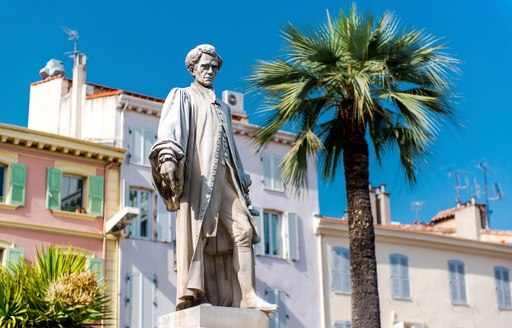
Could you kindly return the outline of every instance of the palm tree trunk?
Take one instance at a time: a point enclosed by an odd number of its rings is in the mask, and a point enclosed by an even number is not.
[[[352,328],[380,328],[380,314],[378,290],[377,267],[375,252],[375,237],[369,193],[369,175],[368,146],[363,129],[351,129],[343,145],[343,156],[346,184],[349,227],[350,255],[352,318]]]

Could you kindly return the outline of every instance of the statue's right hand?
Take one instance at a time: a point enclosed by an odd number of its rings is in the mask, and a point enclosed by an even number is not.
[[[176,194],[176,185],[177,181],[180,177],[177,176],[177,169],[178,171],[177,165],[174,161],[170,160],[168,160],[161,163],[160,168],[160,174],[164,181],[168,183],[168,185],[170,185],[172,191]]]

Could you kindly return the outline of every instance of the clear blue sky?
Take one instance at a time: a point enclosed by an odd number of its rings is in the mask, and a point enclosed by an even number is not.
[[[271,59],[277,56],[283,43],[280,33],[281,27],[289,21],[298,26],[324,23],[327,8],[332,14],[351,5],[349,1],[316,0],[244,1],[51,1],[19,0],[0,2],[0,74],[0,122],[22,126],[27,126],[29,83],[39,80],[38,72],[50,58],[63,59],[70,77],[72,61],[62,53],[72,50],[72,45],[59,27],[65,25],[80,32],[79,50],[89,55],[87,81],[164,98],[171,87],[189,85],[190,78],[184,67],[184,58],[188,50],[201,43],[210,43],[216,46],[225,62],[216,82],[217,94],[226,89],[245,92],[245,78],[257,59]],[[493,210],[492,227],[498,229],[512,229],[512,147],[507,136],[512,118],[512,108],[505,95],[510,94],[512,65],[508,64],[512,53],[512,2],[508,0],[489,0],[482,2],[435,0],[428,1],[368,0],[357,2],[361,9],[379,15],[386,9],[393,10],[405,25],[424,29],[450,43],[450,53],[461,60],[461,75],[455,78],[459,95],[457,111],[466,128],[462,130],[444,129],[433,150],[435,156],[428,171],[420,172],[419,184],[409,189],[395,158],[386,159],[382,169],[371,161],[371,181],[374,185],[384,183],[391,194],[392,220],[408,223],[415,217],[410,202],[418,201],[425,202],[418,215],[421,220],[427,221],[439,211],[455,205],[455,181],[447,172],[458,170],[470,172],[469,180],[472,186],[476,180],[483,189],[482,173],[475,165],[484,161],[492,171],[490,182],[499,182],[504,196],[503,200],[490,203]],[[320,185],[320,202],[322,215],[338,217],[342,215],[346,205],[343,180],[341,171],[335,182]],[[256,114],[260,99],[249,98],[246,107],[253,123],[260,123]],[[465,190],[463,194],[465,201],[473,191]]]

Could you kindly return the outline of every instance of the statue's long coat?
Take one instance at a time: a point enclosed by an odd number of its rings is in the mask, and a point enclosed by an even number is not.
[[[233,136],[230,110],[228,106],[216,97],[213,91],[194,82],[189,88],[173,88],[167,97],[162,110],[158,133],[158,139],[153,147],[150,155],[154,184],[166,203],[167,209],[171,211],[177,210],[177,247],[176,252],[177,260],[177,309],[181,309],[189,301],[193,301],[203,296],[205,290],[204,271],[204,255],[201,249],[201,242],[205,242],[205,237],[213,237],[217,235],[218,219],[217,215],[212,215],[207,211],[212,195],[221,184],[216,181],[216,174],[223,156],[220,152],[223,134],[227,136],[229,152],[229,163],[233,170],[232,174],[242,203],[246,203],[243,184],[246,179]],[[183,190],[181,195],[174,195],[159,174],[159,158],[166,155],[180,165],[184,165]],[[252,217],[247,209],[247,215],[253,227],[253,242],[259,242],[259,236]],[[224,269],[229,270],[223,275],[233,280],[230,284],[238,284],[232,270],[224,265]],[[226,248],[226,240],[215,244],[214,248]]]

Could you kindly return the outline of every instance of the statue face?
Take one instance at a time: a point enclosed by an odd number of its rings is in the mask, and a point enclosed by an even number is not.
[[[205,87],[210,88],[213,84],[216,76],[219,69],[219,65],[217,59],[208,54],[203,53],[200,58],[199,62],[194,66],[194,70],[192,74],[195,78],[196,82]]]

